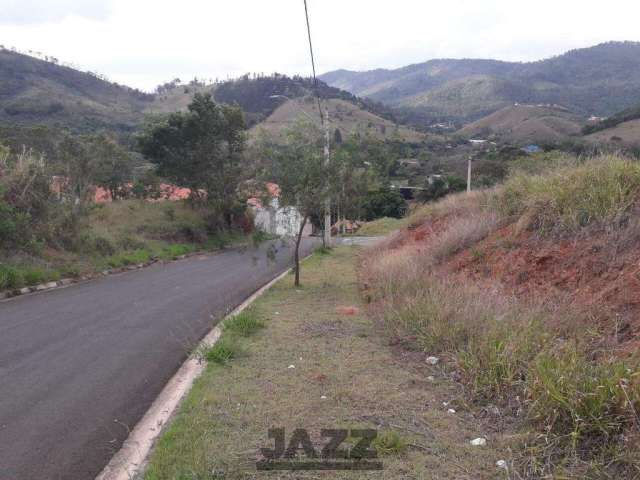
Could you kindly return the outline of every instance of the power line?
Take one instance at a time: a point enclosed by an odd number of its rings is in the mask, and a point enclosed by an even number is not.
[[[319,96],[318,83],[316,73],[315,61],[312,40],[309,17],[308,11],[307,0],[303,0],[304,2],[306,22],[311,60],[312,66],[313,77],[315,94],[316,94],[319,112],[322,124],[324,124],[324,116],[322,111],[320,95]]]

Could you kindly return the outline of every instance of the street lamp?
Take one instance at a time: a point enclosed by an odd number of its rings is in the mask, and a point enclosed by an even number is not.
[[[329,120],[329,113],[328,108],[325,103],[325,112],[323,117],[322,112],[320,109],[321,122],[324,129],[325,138],[324,151],[325,166],[328,167],[330,164],[330,143]],[[331,247],[331,204],[329,194],[325,201],[324,231],[323,232],[323,242],[326,247]],[[317,120],[310,115],[310,114],[300,107],[297,108],[306,116],[314,122]],[[284,95],[273,95],[269,98],[283,98],[290,101],[294,101],[292,99]],[[327,189],[329,188],[327,183]]]

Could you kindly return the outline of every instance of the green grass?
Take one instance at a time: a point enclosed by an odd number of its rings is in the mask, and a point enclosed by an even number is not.
[[[248,309],[224,321],[223,326],[223,330],[226,334],[247,337],[257,332],[265,327],[265,323],[254,310]]]
[[[630,160],[613,155],[595,158],[582,164],[560,168],[543,174],[531,175],[524,173],[517,173],[508,179],[498,200],[500,210],[507,216],[516,216],[529,215],[531,227],[544,232],[574,232],[583,227],[594,224],[615,226],[623,223],[629,216],[632,206],[637,202],[640,195],[640,162]]]
[[[204,357],[207,361],[216,363],[217,364],[225,365],[238,356],[239,350],[238,344],[234,337],[223,335],[215,344],[206,350]]]
[[[393,232],[402,228],[406,225],[406,220],[386,217],[369,222],[364,223],[356,233],[357,236],[383,236]]]

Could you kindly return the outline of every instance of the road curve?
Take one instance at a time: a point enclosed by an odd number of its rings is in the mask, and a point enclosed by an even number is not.
[[[290,265],[292,250],[275,241],[275,259],[266,254],[267,244],[259,249],[238,249],[150,267],[56,290],[12,299],[0,303],[0,480],[91,480],[100,472],[185,358],[193,345],[227,312]],[[305,253],[310,251],[314,242],[308,238],[303,245]]]

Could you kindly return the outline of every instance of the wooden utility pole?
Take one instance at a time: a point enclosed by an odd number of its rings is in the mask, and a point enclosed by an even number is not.
[[[472,163],[472,159],[473,158],[469,157],[468,162],[467,182],[467,193],[470,193],[471,191],[471,183]]]

